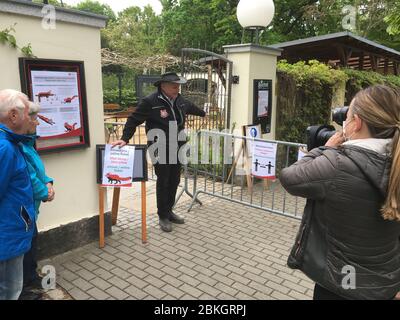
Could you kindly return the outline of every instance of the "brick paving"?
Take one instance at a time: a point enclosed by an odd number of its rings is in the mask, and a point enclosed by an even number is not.
[[[141,231],[139,185],[132,189],[123,189],[121,193],[120,209],[117,225],[113,227],[113,234],[106,238],[106,248],[100,249],[97,241],[83,247],[40,262],[40,265],[54,265],[57,272],[57,283],[71,298],[80,300],[169,299],[196,300],[209,299],[265,300],[274,299],[312,299],[313,283],[300,272],[289,269],[286,265],[287,256],[292,245],[299,225],[298,220],[269,213],[259,209],[247,207],[207,195],[200,195],[203,206],[195,205],[191,212],[186,212],[191,199],[185,194],[181,199],[175,211],[185,217],[186,223],[182,225],[174,225],[173,233],[164,233],[159,228],[155,205],[154,182],[148,181],[147,245],[141,243]],[[109,199],[113,195],[109,192]]]

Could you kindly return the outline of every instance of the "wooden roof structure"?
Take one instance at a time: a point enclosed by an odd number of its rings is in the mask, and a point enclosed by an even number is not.
[[[361,70],[370,70],[386,74],[400,75],[400,52],[347,31],[341,32],[281,43],[271,45],[271,47],[283,49],[280,59],[285,59],[292,63],[302,60],[306,61],[314,59],[334,66],[351,68]]]

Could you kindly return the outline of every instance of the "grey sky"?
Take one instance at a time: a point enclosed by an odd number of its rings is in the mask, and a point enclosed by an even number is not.
[[[113,9],[115,13],[117,13],[123,10],[128,7],[133,6],[138,6],[143,8],[145,6],[149,4],[152,6],[154,11],[158,14],[160,14],[162,8],[161,3],[157,0],[96,0],[102,3],[107,4]],[[64,3],[71,5],[75,5],[83,1],[81,0],[63,0]]]

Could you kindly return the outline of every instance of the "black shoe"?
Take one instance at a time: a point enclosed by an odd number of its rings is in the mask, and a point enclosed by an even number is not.
[[[28,287],[24,287],[18,299],[19,300],[41,300],[43,296],[43,291],[36,288]]]
[[[172,225],[170,221],[166,218],[161,219],[161,218],[159,219],[159,223],[161,230],[163,230],[165,232],[171,232],[172,230]]]
[[[24,283],[24,288],[28,288],[34,290],[41,290],[43,289],[42,284],[43,277],[39,275],[36,275],[32,280],[26,283]]]
[[[169,215],[169,221],[173,222],[171,223],[180,224],[184,224],[184,218],[181,217],[172,212]]]

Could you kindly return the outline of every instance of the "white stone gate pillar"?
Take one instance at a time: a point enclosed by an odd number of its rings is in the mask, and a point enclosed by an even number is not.
[[[261,123],[264,134],[262,138],[269,139],[275,139],[276,124],[276,97],[275,93],[276,89],[276,75],[277,57],[281,55],[281,50],[273,48],[251,44],[240,44],[224,46],[224,50],[226,55],[229,60],[233,61],[233,76],[239,76],[239,82],[232,85],[232,89],[231,96],[232,98],[230,123],[232,128],[235,124],[235,130],[241,130],[242,126]]]

